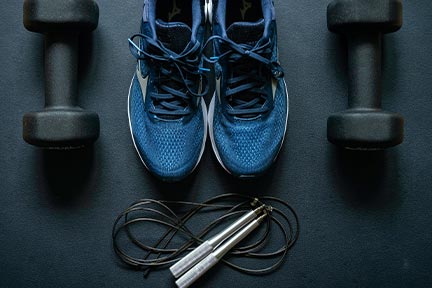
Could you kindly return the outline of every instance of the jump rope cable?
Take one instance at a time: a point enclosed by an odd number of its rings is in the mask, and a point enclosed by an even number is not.
[[[285,201],[276,197],[264,196],[259,198],[233,193],[219,195],[201,203],[182,201],[170,201],[147,199],[143,199],[135,202],[119,215],[115,221],[112,232],[113,248],[120,260],[132,267],[143,270],[145,278],[154,269],[166,267],[180,260],[182,254],[189,252],[205,241],[204,237],[217,226],[250,211],[258,206],[265,205],[265,210],[268,215],[264,223],[265,229],[253,243],[242,246],[237,246],[225,256],[222,262],[234,269],[247,274],[260,275],[272,272],[282,265],[290,250],[298,239],[300,229],[298,217],[294,209]],[[154,245],[149,246],[143,243],[136,234],[131,231],[131,227],[144,223],[151,223],[165,226],[167,230]],[[224,213],[206,226],[196,235],[186,226],[199,212],[211,212],[224,211]],[[259,259],[277,259],[272,265],[259,269],[243,267],[225,259],[230,257],[241,257]],[[283,246],[271,252],[260,252],[268,243],[273,226],[278,227],[284,238]],[[142,258],[138,258],[129,254],[122,248],[119,239],[122,232],[126,234],[129,241],[139,250],[146,255]],[[180,233],[189,238],[180,248],[168,248],[172,241]],[[168,206],[186,206],[191,208],[181,217]],[[147,230],[143,230],[142,234],[146,235]]]

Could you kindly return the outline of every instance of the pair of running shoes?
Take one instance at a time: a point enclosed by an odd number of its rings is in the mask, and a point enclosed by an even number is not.
[[[140,32],[129,39],[131,52],[138,61],[136,72],[132,80],[128,100],[129,123],[133,141],[140,158],[148,170],[159,178],[170,182],[182,180],[197,168],[204,151],[208,132],[215,155],[223,168],[236,177],[253,177],[263,174],[274,162],[282,146],[286,132],[288,116],[288,95],[282,69],[278,60],[277,36],[274,5],[272,0],[197,0],[144,0],[144,9]],[[215,90],[208,112],[203,97],[210,92],[210,65],[214,66]],[[206,25],[211,25],[212,35],[206,40]]]

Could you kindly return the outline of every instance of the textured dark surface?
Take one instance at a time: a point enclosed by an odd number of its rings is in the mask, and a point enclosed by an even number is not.
[[[281,58],[290,92],[290,117],[288,138],[281,155],[271,174],[259,180],[244,182],[233,179],[221,169],[208,146],[197,172],[183,184],[169,185],[160,183],[147,173],[134,151],[128,128],[126,98],[136,62],[128,52],[127,37],[138,31],[142,0],[100,0],[100,26],[82,46],[80,93],[82,106],[99,113],[101,120],[101,135],[93,151],[44,152],[26,144],[21,137],[21,119],[25,112],[43,107],[43,93],[42,36],[27,32],[22,24],[22,1],[5,1],[0,8],[1,39],[0,104],[0,240],[0,287],[174,287],[168,271],[155,272],[144,283],[141,274],[121,267],[112,252],[110,232],[114,217],[132,201],[145,197],[201,200],[226,192],[275,195],[288,200],[298,211],[302,227],[300,239],[282,270],[266,277],[245,276],[225,267],[217,267],[200,284],[206,287],[220,287],[234,283],[240,287],[430,287],[432,283],[432,210],[432,152],[430,148],[432,141],[431,93],[432,89],[432,20],[430,16],[432,4],[429,0],[404,1],[404,25],[399,32],[386,36],[384,43],[384,85],[383,105],[387,110],[401,112],[406,118],[406,137],[403,144],[383,153],[357,154],[337,151],[326,139],[326,121],[328,114],[345,109],[347,100],[346,47],[338,36],[329,32],[326,26],[326,8],[328,1],[308,0],[276,1],[278,18]]]

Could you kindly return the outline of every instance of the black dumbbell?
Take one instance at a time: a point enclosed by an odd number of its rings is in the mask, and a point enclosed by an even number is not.
[[[30,31],[45,34],[45,107],[43,111],[27,113],[23,119],[23,139],[30,144],[46,148],[62,149],[77,148],[93,143],[99,136],[99,118],[96,113],[85,111],[78,106],[78,63],[79,37],[80,33],[93,31],[98,26],[99,12],[97,4],[92,0],[24,0],[24,27]]]
[[[333,32],[342,34],[347,38],[348,46],[349,105],[349,109],[343,112],[331,115],[328,120],[327,127],[328,140],[334,144],[350,149],[357,149],[368,150],[383,149],[400,144],[403,140],[404,121],[402,116],[398,114],[381,110],[381,90],[382,40],[383,34],[398,31],[402,25],[402,4],[400,0],[335,0],[329,4],[327,11],[327,19],[328,29]]]

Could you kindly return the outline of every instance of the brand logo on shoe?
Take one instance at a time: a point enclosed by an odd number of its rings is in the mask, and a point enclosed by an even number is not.
[[[138,81],[140,85],[143,97],[142,96],[144,103],[146,99],[147,90],[147,87],[149,78],[148,74],[144,79],[144,76],[143,76],[140,68],[138,68],[136,73]]]
[[[252,7],[252,3],[246,0],[243,0],[243,8],[241,8],[242,19],[245,20],[245,16],[247,11]]]
[[[174,17],[175,16],[181,13],[181,9],[177,7],[177,3],[176,2],[178,1],[174,0],[173,3],[173,9],[170,13],[169,11],[169,16],[168,16],[170,23]]]

